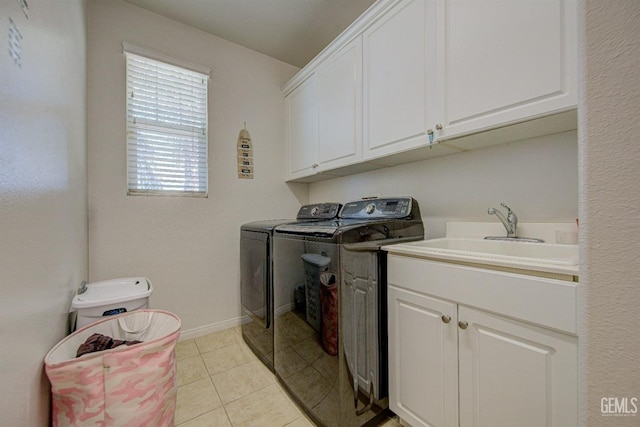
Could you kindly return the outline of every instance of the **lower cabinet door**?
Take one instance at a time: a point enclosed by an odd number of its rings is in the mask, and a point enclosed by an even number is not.
[[[549,330],[463,306],[458,307],[459,332],[459,383],[460,427],[488,427],[507,426],[530,427],[577,427],[577,337]]]
[[[456,304],[406,290],[390,285],[388,289],[389,380],[390,408],[413,427],[423,426],[436,427],[458,427],[458,412],[457,379],[458,375],[457,350],[457,327]]]

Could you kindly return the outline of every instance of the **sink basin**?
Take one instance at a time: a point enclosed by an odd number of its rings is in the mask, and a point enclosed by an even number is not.
[[[468,238],[438,238],[440,239],[425,240],[396,245],[387,248],[388,252],[411,255],[487,264],[510,267],[544,271],[577,274],[578,256],[578,246],[571,244],[560,244],[538,243],[514,240],[514,241],[491,240]]]
[[[578,261],[577,245],[570,245],[550,244],[531,242],[475,239],[451,238],[443,238],[416,242],[414,246],[437,250],[443,250],[467,252],[486,255],[487,256],[505,256],[523,258],[531,258],[548,262],[565,264],[570,265],[576,265]]]

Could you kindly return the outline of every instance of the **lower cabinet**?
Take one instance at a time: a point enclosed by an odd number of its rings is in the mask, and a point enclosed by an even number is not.
[[[541,427],[545,426],[566,427],[577,426],[577,337],[562,333],[391,285],[388,290],[390,408],[411,426],[450,427]]]
[[[388,290],[389,385],[390,409],[413,426],[458,426],[458,380],[457,308],[456,304],[392,286]]]

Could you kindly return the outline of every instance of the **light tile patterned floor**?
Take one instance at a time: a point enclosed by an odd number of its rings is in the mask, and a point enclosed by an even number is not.
[[[310,427],[315,426],[291,400],[278,383],[275,377],[257,358],[246,345],[242,339],[240,327],[236,327],[205,336],[179,342],[176,348],[178,364],[178,391],[175,424],[180,427],[239,427],[243,426],[276,427]],[[387,427],[400,427],[396,419],[389,419],[382,426]]]

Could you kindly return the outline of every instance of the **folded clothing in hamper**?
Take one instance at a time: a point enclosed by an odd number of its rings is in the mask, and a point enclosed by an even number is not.
[[[94,333],[82,344],[78,348],[76,355],[76,357],[91,353],[115,348],[121,345],[127,345],[127,346],[141,343],[143,341],[135,340],[128,341],[124,340],[117,340],[105,335],[97,333]]]

